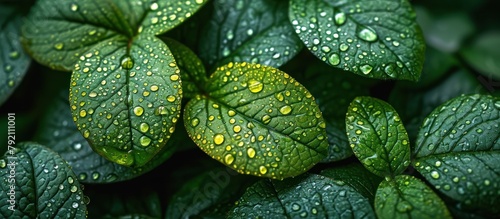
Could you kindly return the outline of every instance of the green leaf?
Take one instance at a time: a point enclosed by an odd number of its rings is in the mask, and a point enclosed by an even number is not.
[[[219,66],[232,62],[243,62],[258,63],[269,66],[275,67],[279,67],[291,59],[303,48],[299,38],[293,33],[293,29],[288,20],[287,13],[288,1],[245,0],[237,1],[216,0],[214,3],[214,10],[213,15],[210,20],[202,35],[200,46],[200,57],[207,63],[212,66]]]
[[[362,196],[349,186],[341,183],[337,184],[332,180],[319,175],[309,174],[304,174],[297,177],[287,179],[282,181],[268,180],[261,180],[249,187],[229,214],[228,218],[345,218],[376,218],[368,199]]]
[[[356,163],[352,163],[347,165],[339,167],[331,168],[321,171],[320,175],[328,177],[334,180],[338,183],[344,183],[348,185],[358,192],[361,195],[370,200],[370,203],[373,203],[375,197],[375,193],[379,184],[383,179],[375,175],[370,172],[360,164]]]
[[[353,154],[352,150],[349,146],[345,130],[345,117],[349,104],[355,97],[369,94],[368,86],[360,81],[361,78],[331,67],[316,60],[306,72],[306,76],[304,80],[304,84],[315,97],[326,123],[326,130],[329,144],[328,155],[322,162],[330,162],[345,159]]]
[[[370,97],[358,97],[351,102],[346,115],[346,130],[348,139],[355,155],[370,172],[382,177],[393,177],[401,173],[406,169],[410,162],[410,149],[408,136],[397,112],[387,103],[381,100]]]
[[[84,54],[76,65],[71,79],[70,96],[70,103],[74,120],[78,128],[96,152],[108,159],[121,165],[133,167],[143,166],[159,152],[173,133],[175,124],[180,115],[181,87],[179,72],[172,55],[167,46],[155,37],[140,36],[130,43],[122,37],[114,37],[107,43],[103,43]]]
[[[0,176],[2,180],[0,196],[0,201],[3,203],[0,208],[0,216],[3,218],[54,218],[58,217],[81,218],[86,218],[86,205],[83,201],[83,194],[78,181],[70,166],[57,154],[51,150],[41,145],[34,143],[17,143],[14,148],[10,148],[0,161]]]
[[[306,171],[325,157],[328,145],[325,129],[325,123],[312,95],[300,84],[287,74],[276,69],[258,64],[240,63],[231,63],[218,68],[215,73],[210,76],[209,83],[205,85],[207,93],[192,99],[186,106],[184,116],[184,123],[190,136],[200,148],[213,158],[241,173],[280,179],[297,175]]]
[[[377,191],[374,204],[376,213],[379,218],[392,218],[396,219],[405,218],[452,218],[447,208],[442,200],[422,181],[412,176],[404,175],[395,176],[395,180],[387,181],[382,181]]]
[[[370,0],[350,1],[338,1],[316,0],[311,1],[301,0],[291,0],[289,11],[290,20],[296,32],[309,50],[323,61],[335,67],[361,75],[373,78],[384,79],[402,79],[414,81],[418,80],[424,60],[425,43],[420,29],[415,19],[415,14],[409,2],[405,0],[374,1]]]
[[[180,218],[193,218],[202,216],[211,209],[218,209],[222,204],[234,203],[243,192],[243,190],[250,183],[254,181],[246,176],[240,175],[228,168],[221,168],[219,167],[206,172],[188,181],[172,196],[167,209],[165,218],[169,219]]]
[[[154,157],[145,166],[138,168],[130,168],[119,165],[106,159],[93,151],[89,144],[77,129],[72,119],[70,108],[67,98],[68,94],[67,89],[51,103],[49,108],[41,121],[40,127],[36,136],[36,140],[45,145],[49,145],[51,149],[57,152],[62,158],[66,160],[81,182],[90,183],[108,183],[128,180],[139,176],[150,171],[160,165],[171,156],[177,147],[177,144],[182,141],[190,140],[183,129],[181,122],[176,126],[181,129],[175,131],[172,137],[158,154]]]
[[[172,39],[168,38],[164,38],[163,41],[166,43],[173,55],[178,67],[179,67],[182,80],[182,91],[183,97],[192,98],[198,94],[202,92],[202,88],[198,86],[208,83],[208,80],[205,69],[201,60],[197,57],[195,53],[191,51],[188,47]]]
[[[475,69],[484,75],[496,79],[500,79],[500,65],[498,61],[500,58],[500,53],[497,49],[500,45],[500,31],[493,32],[489,32],[479,35],[472,43],[467,45],[464,49],[460,51],[461,54],[470,65]]]
[[[479,208],[494,212],[499,213],[500,197],[499,199],[500,174],[498,170],[500,166],[500,98],[486,95],[470,95],[455,98],[438,107],[425,119],[418,136],[414,152],[416,160],[414,167],[433,185],[442,193],[462,203],[463,207],[474,208]]]
[[[20,36],[20,30],[19,28],[22,22],[22,17],[17,9],[2,4],[0,7],[0,45],[2,45],[0,53],[0,105],[2,105],[9,97],[21,82],[28,69],[31,59],[24,51],[19,40]]]
[[[142,32],[148,35],[160,34],[174,27],[192,15],[206,0],[194,0],[180,1],[170,0],[166,1],[146,0],[109,0],[105,1],[83,0],[76,2],[70,2],[63,0],[39,0],[32,8],[28,18],[23,28],[23,43],[34,59],[41,63],[56,69],[68,71],[72,70],[79,57],[101,42],[120,36],[131,40]]]

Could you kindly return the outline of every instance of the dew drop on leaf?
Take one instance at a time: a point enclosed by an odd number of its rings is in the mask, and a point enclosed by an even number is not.
[[[363,74],[368,74],[372,71],[373,67],[367,64],[365,65],[363,65],[360,67],[360,71],[361,70]]]
[[[368,28],[364,27],[358,32],[357,36],[361,39],[368,42],[373,42],[377,40],[378,38],[378,37],[374,30],[372,30]]]
[[[343,25],[346,21],[346,14],[342,12],[338,12],[340,13],[336,13],[334,16],[335,23],[338,25]]]
[[[216,134],[213,139],[214,139],[214,143],[217,145],[221,145],[224,141],[224,135],[220,134]]]
[[[130,56],[126,55],[122,58],[121,63],[121,67],[124,69],[132,69],[134,65],[134,61],[133,60]]]
[[[332,54],[331,54],[328,60],[330,64],[332,64],[334,66],[338,65],[340,62],[340,58],[338,54],[334,53]]]
[[[253,93],[258,93],[262,91],[263,89],[263,85],[260,81],[254,80],[253,79],[248,82],[248,86],[249,90]]]
[[[228,165],[232,164],[234,162],[234,158],[231,154],[227,154],[224,158],[225,163]]]
[[[146,136],[142,136],[139,140],[141,145],[145,147],[148,146],[149,146],[150,142],[151,144],[151,140],[150,138]]]

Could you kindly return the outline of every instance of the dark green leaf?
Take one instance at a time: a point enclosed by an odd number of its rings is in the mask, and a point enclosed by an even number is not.
[[[329,144],[328,155],[322,162],[330,162],[344,159],[352,155],[352,150],[349,146],[345,130],[345,117],[349,103],[357,96],[368,95],[368,87],[364,84],[360,83],[360,77],[353,75],[331,67],[318,61],[311,66],[307,71],[304,86],[313,94],[326,122],[326,129]]]
[[[183,130],[182,123],[177,123],[181,130],[176,130],[175,133],[158,154],[149,162],[145,166],[138,168],[131,168],[122,166],[108,160],[94,152],[86,140],[77,129],[73,121],[67,98],[67,89],[56,99],[50,104],[51,106],[41,122],[41,127],[37,134],[37,141],[45,145],[49,145],[51,149],[57,152],[62,158],[66,160],[81,182],[90,183],[102,183],[115,182],[127,180],[137,177],[155,168],[169,158],[176,149],[179,142],[189,140],[187,134],[183,135],[179,134]]]
[[[83,194],[78,181],[70,166],[57,154],[51,150],[45,147],[35,143],[20,143],[9,149],[5,155],[0,160],[0,178],[2,179],[0,197],[0,201],[3,203],[0,208],[0,217],[5,218],[86,218],[86,206],[83,200]]]
[[[439,16],[430,13],[429,11],[422,7],[416,8],[417,16],[417,20],[421,27],[427,44],[443,52],[450,53],[458,51],[462,45],[465,38],[474,33],[474,25],[471,20],[470,15],[460,11],[444,13],[439,10]]]
[[[315,0],[311,1],[301,0],[291,0],[289,14],[290,20],[295,28],[295,31],[310,51],[323,61],[333,66],[364,76],[381,79],[402,79],[414,81],[418,80],[423,65],[425,45],[421,31],[415,20],[415,14],[410,3],[405,0],[375,1],[371,0],[347,1]]]
[[[497,49],[500,48],[500,31],[496,31],[494,32],[490,32],[479,35],[472,43],[467,45],[461,52],[466,61],[485,76],[496,79],[500,79],[500,65],[498,61],[500,58],[500,51]]]
[[[32,9],[23,30],[23,36],[25,46],[34,59],[53,68],[68,71],[72,70],[79,57],[98,44],[118,36],[131,40],[141,33],[154,34],[160,34],[174,27],[192,15],[206,0],[189,0],[185,1],[167,0],[163,1],[147,0],[110,0],[106,1],[92,0],[83,0],[76,2],[61,0],[39,0]]]
[[[161,202],[160,197],[155,190],[152,190],[151,187],[143,186],[131,189],[124,186],[123,187],[113,184],[114,185],[101,186],[96,188],[94,187],[86,187],[86,191],[90,200],[88,218],[117,219],[160,219],[162,214]]]
[[[346,115],[346,130],[348,139],[355,155],[363,164],[368,170],[377,175],[383,177],[392,177],[401,173],[406,169],[410,162],[410,148],[407,134],[398,114],[389,104],[381,100],[370,97],[358,97],[351,102]]]
[[[480,208],[499,213],[500,197],[499,191],[500,181],[500,152],[500,98],[486,95],[471,95],[454,98],[437,108],[425,119],[417,139],[417,143],[414,152],[416,159],[415,168],[438,190],[455,200],[459,201],[466,207]]]
[[[246,176],[240,175],[228,168],[216,168],[194,178],[185,183],[183,187],[174,194],[167,209],[165,219],[186,218],[192,218],[197,216],[202,217],[207,210],[217,208],[223,204],[234,203],[243,192],[243,188],[251,182],[253,181]]]
[[[376,218],[368,199],[361,195],[349,186],[318,175],[310,174],[303,174],[303,175],[281,181],[267,180],[262,180],[249,187],[230,213],[228,218]]]
[[[394,219],[409,218],[451,218],[450,214],[442,200],[424,183],[420,180],[412,176],[404,175],[395,176],[395,180],[387,181],[382,181],[377,191],[375,199],[375,210],[379,218],[390,218]]]
[[[297,175],[306,171],[326,156],[328,144],[325,129],[325,123],[312,95],[300,84],[287,74],[271,67],[262,66],[258,64],[240,63],[230,63],[225,66],[219,67],[206,84],[206,94],[197,96],[189,102],[185,108],[184,123],[189,134],[199,147],[213,158],[241,173],[280,179]]]
[[[299,38],[293,33],[293,29],[288,20],[287,13],[288,1],[245,0],[237,1],[216,0],[214,3],[214,10],[213,15],[208,25],[204,30],[203,38],[200,44],[200,57],[212,66],[218,66],[232,62],[245,62],[258,63],[269,66],[279,67],[285,63],[293,57],[303,48]]]
[[[168,38],[163,39],[171,51],[180,70],[180,74],[182,79],[182,91],[183,97],[192,98],[198,94],[202,93],[202,89],[198,86],[206,84],[208,80],[205,69],[201,61],[189,48],[178,42],[172,39]]]
[[[180,115],[181,87],[179,71],[172,55],[166,45],[155,37],[140,36],[130,43],[121,36],[111,38],[109,43],[103,43],[84,54],[76,65],[71,79],[70,96],[70,103],[74,120],[78,128],[96,152],[110,160],[124,166],[136,167],[143,166],[161,150],[175,129],[175,124]]]
[[[379,184],[383,179],[373,174],[361,165],[357,163],[353,163],[348,165],[334,168],[331,168],[321,171],[320,175],[328,177],[334,180],[339,183],[345,183],[351,187],[364,197],[369,199],[372,204],[375,197],[375,193]]]
[[[0,52],[0,106],[5,102],[22,80],[28,69],[31,58],[24,52],[19,39],[20,37],[20,26],[22,22],[20,13],[13,8],[5,5],[0,5],[0,45],[2,45]]]

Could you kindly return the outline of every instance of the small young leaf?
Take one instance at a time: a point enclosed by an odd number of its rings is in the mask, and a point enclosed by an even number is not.
[[[320,175],[328,177],[340,183],[344,183],[350,186],[360,194],[370,200],[370,203],[373,203],[375,197],[375,193],[379,184],[383,179],[373,174],[360,164],[356,163],[353,163],[348,165],[339,167],[326,169],[321,171]]]
[[[167,209],[165,218],[169,219],[184,218],[193,218],[197,216],[203,216],[203,213],[215,207],[229,203],[234,203],[243,192],[243,188],[254,180],[249,180],[248,176],[241,175],[226,167],[222,168],[219,167],[206,172],[186,182],[183,187],[174,194]]]
[[[241,173],[280,179],[297,175],[306,171],[325,157],[328,144],[325,129],[325,123],[312,95],[300,84],[287,74],[276,69],[258,64],[240,63],[231,63],[218,68],[210,78],[209,83],[205,85],[207,93],[192,99],[186,106],[184,116],[184,123],[190,136],[200,148],[213,158]]]
[[[86,205],[83,201],[83,194],[78,181],[70,166],[57,154],[51,150],[39,144],[29,142],[17,144],[0,159],[0,177],[3,181],[0,184],[0,201],[3,203],[0,208],[0,217],[5,218],[86,218]]]
[[[186,133],[179,134],[183,128],[182,123],[178,123],[175,133],[158,154],[154,157],[145,165],[139,168],[131,168],[122,166],[106,159],[93,151],[89,144],[77,129],[72,119],[70,108],[67,98],[68,93],[67,88],[60,96],[50,103],[51,107],[49,107],[48,112],[41,121],[41,125],[36,136],[38,142],[48,146],[68,162],[80,182],[91,183],[104,183],[117,182],[132,179],[152,170],[170,157],[176,149],[178,144],[183,141],[190,140]]]
[[[163,40],[167,45],[172,53],[177,64],[180,70],[180,74],[182,79],[182,91],[183,97],[192,98],[198,94],[203,92],[199,86],[208,83],[208,80],[205,69],[201,61],[189,48],[182,44],[172,39],[168,38],[164,38]]]
[[[31,58],[24,52],[19,39],[20,37],[20,28],[22,21],[22,17],[16,9],[0,4],[0,45],[2,45],[0,52],[0,106],[5,102],[22,80],[28,69]]]
[[[321,162],[331,162],[345,159],[353,154],[352,150],[349,146],[345,130],[345,117],[349,104],[355,97],[369,94],[368,86],[360,83],[360,77],[348,73],[338,69],[333,68],[317,60],[306,72],[304,85],[314,96],[325,119],[329,145],[328,156]]]
[[[287,179],[283,181],[266,180],[262,180],[249,187],[229,214],[228,218],[375,218],[375,215],[367,198],[362,196],[349,186],[318,175],[310,174],[304,174],[297,177]]]
[[[29,53],[38,61],[55,69],[71,71],[80,56],[93,47],[102,42],[118,36],[124,37],[131,40],[142,32],[148,35],[156,35],[168,31],[189,17],[204,4],[207,0],[188,0],[184,1],[168,0],[163,1],[149,0],[110,0],[106,1],[82,0],[75,2],[63,0],[39,0],[32,8],[29,16],[23,28],[23,42]]]
[[[370,97],[357,97],[351,102],[346,115],[346,130],[348,139],[356,157],[362,162],[365,167],[373,173],[381,177],[394,176],[402,173],[410,163],[410,149],[408,136],[397,112],[387,102]]]
[[[129,45],[128,41],[122,37],[114,37],[107,43],[103,43],[84,54],[76,65],[71,79],[70,96],[70,103],[74,120],[78,128],[96,152],[108,159],[121,165],[132,167],[138,167],[144,165],[159,152],[173,133],[175,124],[180,114],[181,88],[179,72],[172,55],[167,46],[156,37],[140,36]]]
[[[414,167],[438,190],[455,200],[461,202],[464,207],[482,208],[494,212],[500,212],[496,206],[500,205],[499,191],[500,181],[500,173],[496,170],[500,169],[500,98],[486,95],[471,95],[454,98],[435,109],[424,121],[417,138],[417,144],[414,152],[416,160]]]
[[[297,36],[293,33],[293,29],[288,20],[287,13],[288,1],[245,0],[235,1],[216,0],[214,3],[214,10],[213,15],[208,25],[204,30],[203,38],[200,44],[200,57],[212,66],[220,66],[229,62],[244,62],[257,63],[278,68],[279,67],[295,56],[302,48],[302,44]]]
[[[374,204],[376,213],[379,218],[391,218],[395,219],[406,218],[452,218],[444,202],[424,183],[420,180],[412,176],[404,175],[397,175],[394,180],[388,181],[382,181],[377,190]]]
[[[301,0],[291,0],[289,11],[290,20],[296,32],[309,50],[323,61],[333,66],[364,76],[381,79],[402,79],[414,81],[418,80],[423,65],[425,45],[421,31],[415,20],[415,14],[409,2],[405,0],[374,1],[370,0],[352,1],[338,1],[316,0],[311,1]]]

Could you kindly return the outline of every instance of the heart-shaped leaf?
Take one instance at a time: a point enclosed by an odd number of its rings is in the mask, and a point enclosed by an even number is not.
[[[20,143],[9,149],[5,155],[0,160],[0,177],[3,181],[0,184],[0,201],[3,203],[0,208],[0,217],[5,218],[86,218],[86,206],[83,200],[83,194],[78,181],[70,166],[57,154],[51,150],[41,145],[34,143]]]
[[[173,55],[180,70],[180,73],[182,77],[182,89],[183,97],[192,98],[198,94],[202,92],[202,88],[198,86],[201,85],[206,84],[208,80],[204,66],[200,59],[189,48],[182,44],[172,39],[168,38],[164,38],[163,40],[167,45],[171,51]]]
[[[291,0],[289,11],[290,20],[296,32],[309,50],[323,61],[331,65],[351,72],[369,77],[381,79],[402,79],[415,81],[419,78],[424,59],[425,43],[420,29],[415,19],[415,14],[410,3],[405,0],[390,0],[386,1],[378,0],[343,1],[317,0],[308,1],[304,0]]]
[[[241,173],[280,179],[297,175],[306,171],[326,156],[328,144],[325,129],[325,123],[312,95],[300,84],[287,74],[276,69],[258,64],[242,63],[230,63],[219,68],[211,76],[205,89],[207,93],[199,95],[190,101],[186,106],[184,116],[184,123],[190,136],[200,148],[213,158]]]
[[[500,146],[500,98],[486,95],[470,95],[454,98],[435,109],[424,121],[417,138],[417,144],[414,152],[416,160],[414,166],[435,188],[453,199],[462,203],[463,207],[484,209],[498,214],[500,210],[495,207],[500,205],[500,194],[498,193],[500,185]]]
[[[22,21],[22,17],[18,11],[14,8],[6,5],[0,4],[0,45],[2,45],[0,52],[0,106],[5,102],[22,80],[28,69],[31,60],[27,54],[24,51],[19,40],[20,36],[20,28]]]
[[[214,3],[214,11],[211,19],[204,31],[203,37],[200,43],[200,57],[212,66],[220,66],[229,62],[243,62],[258,63],[269,66],[279,67],[295,56],[302,48],[301,40],[294,34],[287,15],[288,1],[245,0],[237,1],[216,0]]]
[[[393,177],[401,173],[406,169],[410,162],[410,149],[408,136],[397,112],[387,103],[381,100],[370,97],[357,97],[351,102],[346,115],[346,130],[348,139],[356,157],[361,161],[366,168],[376,175],[383,177]]]
[[[172,55],[167,46],[155,37],[145,36],[140,36],[131,42],[122,37],[118,36],[110,39],[109,43],[103,43],[84,54],[76,65],[71,79],[70,96],[70,103],[74,120],[79,130],[97,153],[118,164],[133,167],[143,166],[160,151],[172,134],[177,120],[180,115],[181,87],[179,72]]]
[[[109,0],[105,1],[83,0],[76,2],[61,0],[39,0],[33,7],[23,29],[23,37],[25,46],[34,59],[53,68],[68,71],[72,70],[79,57],[96,45],[111,38],[122,36],[130,40],[141,33],[148,35],[160,34],[174,27],[197,11],[206,1],[202,0],[188,0],[184,1],[168,0],[163,1],[149,0]]]
[[[377,190],[374,204],[376,213],[379,218],[394,218],[398,219],[403,218],[452,218],[443,201],[422,181],[412,176],[404,175],[397,175],[394,180],[388,181],[382,181]]]
[[[41,127],[38,131],[36,140],[40,143],[47,145],[53,150],[57,152],[62,158],[66,160],[78,177],[80,182],[91,183],[106,183],[122,181],[132,179],[152,170],[170,157],[177,148],[177,144],[183,141],[190,140],[187,134],[178,134],[183,131],[182,122],[176,125],[182,129],[176,129],[175,133],[158,154],[154,157],[145,165],[139,168],[131,168],[119,165],[106,159],[93,151],[89,144],[77,129],[73,121],[67,97],[68,93],[67,88],[60,96],[50,103],[50,107],[41,122]]]
[[[375,218],[374,212],[367,198],[362,196],[349,186],[342,183],[337,183],[331,179],[323,176],[312,174],[303,174],[303,175],[281,181],[269,180],[261,180],[249,187],[229,214],[228,218]]]

